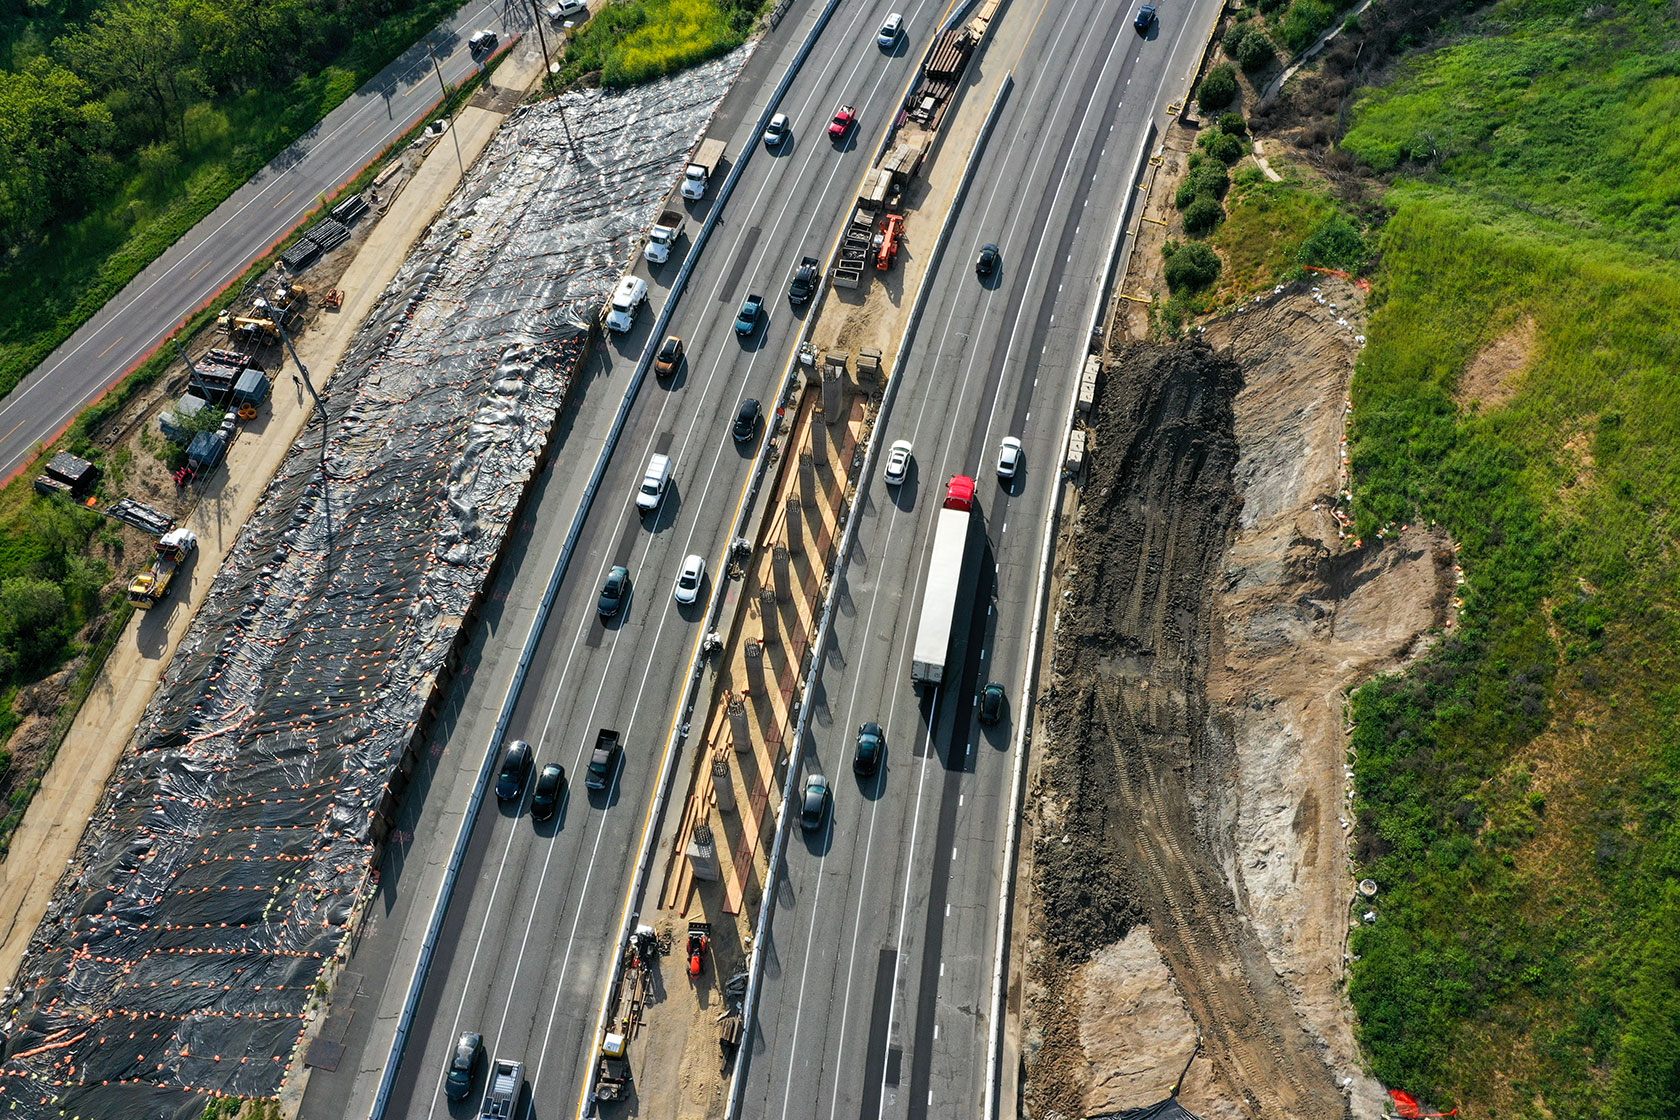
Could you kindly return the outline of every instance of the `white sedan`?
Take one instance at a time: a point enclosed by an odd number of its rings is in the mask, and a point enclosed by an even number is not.
[[[1021,441],[1017,437],[1009,436],[1002,439],[997,464],[997,473],[1000,479],[1009,480],[1016,476],[1022,465],[1024,454]]]
[[[697,554],[688,556],[684,561],[675,585],[674,598],[678,604],[688,605],[696,602],[705,578],[705,563],[703,557]]]
[[[897,485],[905,482],[912,455],[912,444],[905,440],[898,440],[890,446],[884,473],[884,480],[889,485]]]

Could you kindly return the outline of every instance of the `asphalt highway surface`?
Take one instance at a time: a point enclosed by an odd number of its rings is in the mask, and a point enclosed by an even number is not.
[[[915,465],[903,485],[888,488],[878,473],[865,486],[858,537],[843,578],[850,609],[839,612],[818,694],[829,718],[814,725],[804,771],[829,776],[835,797],[822,830],[792,837],[772,930],[771,960],[750,1045],[743,1115],[770,1119],[982,1116],[993,997],[993,967],[1014,743],[1047,505],[1054,493],[1062,431],[1114,232],[1150,121],[1181,95],[1218,8],[1211,0],[1159,5],[1159,25],[1146,36],[1133,31],[1131,8],[1086,2],[1037,6],[1025,46],[1002,39],[989,45],[968,96],[987,96],[1011,67],[1017,83],[983,154],[917,330],[904,379],[877,440],[911,440]],[[935,697],[914,691],[908,677],[934,523],[951,475],[979,480],[974,549],[980,553],[962,653]],[[874,776],[855,776],[851,765],[858,726],[878,721],[888,742],[885,763]],[[1003,682],[1010,700],[995,727],[978,724],[977,695],[987,681]],[[1026,469],[1010,481],[996,474],[999,441],[1012,434],[1024,442]],[[1001,247],[1002,270],[985,281],[974,273],[979,247],[989,241]]]
[[[459,1031],[481,1032],[488,1052],[525,1062],[527,1116],[553,1116],[575,1110],[593,1060],[595,1018],[678,697],[710,595],[718,592],[723,556],[762,431],[742,444],[729,431],[741,400],[752,396],[770,405],[786,372],[806,308],[791,308],[786,285],[801,254],[825,255],[942,10],[929,1],[881,0],[839,9],[778,108],[792,119],[792,138],[773,152],[757,147],[678,306],[670,330],[688,341],[686,364],[662,383],[650,374],[633,407],[556,602],[508,734],[536,747],[536,768],[555,760],[566,767],[569,789],[554,819],[532,821],[528,786],[514,802],[488,801],[477,822],[386,1116],[475,1116],[484,1081],[465,1102],[447,1101],[442,1078]],[[303,1116],[365,1115],[393,1027],[387,1011],[409,980],[399,947],[425,926],[431,905],[430,868],[446,856],[457,821],[448,807],[461,804],[493,728],[512,662],[576,509],[582,484],[637,359],[655,340],[648,332],[727,168],[703,201],[684,204],[692,221],[668,263],[636,266],[653,290],[630,332],[610,337],[585,374],[579,401],[495,590],[486,633],[469,656],[470,672],[454,698],[434,768],[421,776],[398,830],[413,834],[381,871],[390,890],[354,961],[367,1014],[356,1013],[337,1072],[313,1071]],[[709,134],[728,136],[728,162],[758,140],[755,126],[766,99],[818,12],[813,4],[785,20],[720,110]],[[581,784],[597,730],[617,729],[625,748],[608,790],[593,794]],[[656,451],[674,460],[673,484],[656,515],[638,518],[633,499],[648,459]],[[603,579],[614,564],[628,567],[633,588],[622,614],[604,621],[595,610]],[[671,599],[676,572],[689,553],[707,559],[702,602],[682,608]],[[856,104],[862,124],[841,144],[827,138],[827,120],[840,102]],[[876,46],[875,33],[891,9],[906,12],[910,35],[890,51]],[[735,314],[749,291],[765,296],[765,313],[750,336],[736,335]]]
[[[137,276],[0,402],[0,478],[9,477],[92,401],[295,226],[327,194],[337,190],[397,138],[419,123],[442,95],[438,77],[453,88],[479,67],[468,51],[467,38],[486,27],[504,35],[531,27],[529,5],[481,0],[467,5],[372,79],[272,161]]]

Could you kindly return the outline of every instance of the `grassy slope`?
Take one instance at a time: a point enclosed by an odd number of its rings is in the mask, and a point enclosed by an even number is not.
[[[1390,87],[1361,101],[1345,145],[1380,168],[1410,156],[1432,164],[1420,178],[1391,192],[1369,342],[1354,383],[1353,459],[1362,529],[1417,515],[1444,522],[1463,544],[1465,620],[1435,654],[1404,677],[1370,684],[1354,700],[1362,869],[1384,884],[1378,924],[1358,932],[1353,992],[1376,1073],[1389,1083],[1488,1115],[1672,1117],[1680,1099],[1680,832],[1674,812],[1680,788],[1680,674],[1673,606],[1680,575],[1680,392],[1675,379],[1680,301],[1676,96],[1675,21],[1669,10],[1625,4],[1591,9],[1515,0],[1495,6],[1470,38],[1420,58]],[[1513,398],[1495,410],[1460,410],[1450,394],[1481,347],[1531,321],[1535,345]]]

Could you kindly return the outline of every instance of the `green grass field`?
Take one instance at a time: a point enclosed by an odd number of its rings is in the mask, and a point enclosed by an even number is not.
[[[626,87],[667,75],[726,53],[743,43],[760,6],[752,0],[721,4],[708,0],[624,0],[601,9],[568,46],[559,76],[563,84],[572,82],[590,73],[599,73],[604,86]]]
[[[1352,457],[1360,532],[1418,517],[1443,523],[1462,545],[1464,618],[1437,650],[1403,676],[1370,683],[1354,696],[1359,871],[1382,883],[1378,923],[1356,931],[1352,992],[1373,1071],[1387,1083],[1474,1116],[1673,1117],[1680,1103],[1680,667],[1674,609],[1680,586],[1680,285],[1674,213],[1680,199],[1674,9],[1623,3],[1592,8],[1513,0],[1493,6],[1465,38],[1406,66],[1395,83],[1360,100],[1345,145],[1379,169],[1412,173],[1389,193],[1366,349],[1353,384]],[[1508,400],[1489,408],[1454,398],[1476,354],[1501,337],[1529,340]]]

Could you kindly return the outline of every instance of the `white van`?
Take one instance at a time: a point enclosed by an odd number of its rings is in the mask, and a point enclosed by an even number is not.
[[[671,477],[671,462],[668,456],[656,453],[652,455],[645,472],[636,500],[637,509],[645,515],[656,511],[662,501]]]
[[[625,276],[619,281],[611,300],[605,322],[608,329],[617,332],[628,331],[633,324],[636,312],[641,304],[646,301],[648,289],[646,281],[636,276]]]

